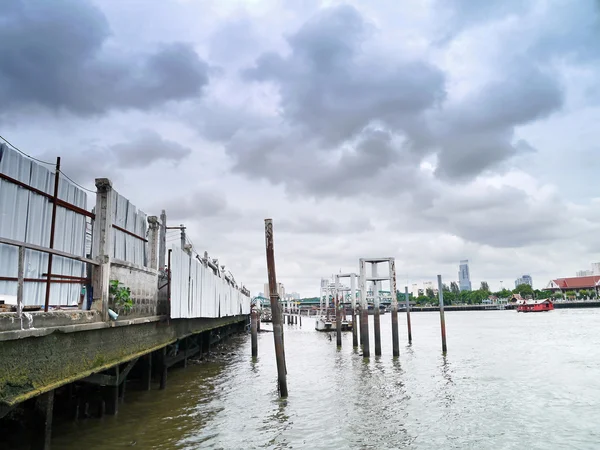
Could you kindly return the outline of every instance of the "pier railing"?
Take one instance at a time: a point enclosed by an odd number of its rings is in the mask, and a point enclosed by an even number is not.
[[[25,282],[48,283],[84,283],[89,279],[76,277],[68,277],[60,275],[53,275],[59,279],[35,278],[25,278],[25,250],[28,249],[33,251],[45,253],[54,256],[58,256],[97,266],[100,264],[97,261],[71,254],[66,252],[24,242],[4,238],[0,237],[0,244],[14,246],[18,248],[18,258],[17,277],[0,277],[2,281],[17,281],[17,312],[21,315],[23,308],[23,288]],[[47,311],[48,305],[46,304],[45,310]]]

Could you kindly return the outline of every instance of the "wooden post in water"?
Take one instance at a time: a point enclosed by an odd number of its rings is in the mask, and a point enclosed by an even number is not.
[[[335,307],[336,329],[336,343],[338,348],[342,348],[342,332],[341,334],[342,326],[342,318],[341,309],[342,303],[340,300],[340,294],[339,296],[340,290],[339,277],[340,276],[336,275],[335,284]]]
[[[393,357],[400,357],[399,346],[398,321],[398,306],[396,288],[396,274],[395,261],[392,257],[389,262],[390,284],[390,289],[392,297],[391,304],[391,311],[392,335]]]
[[[361,314],[362,318],[361,323],[361,340],[363,351],[363,358],[370,358],[369,330],[368,321],[368,312],[367,291],[365,277],[366,279],[366,266],[365,260],[361,258],[359,261],[360,271],[359,280],[361,296]]]
[[[410,310],[409,297],[408,286],[405,286],[405,297],[406,305],[407,321],[408,337],[408,341],[410,345],[412,342],[411,320],[410,315]]]
[[[273,228],[272,219],[265,219],[265,229],[266,251],[267,266],[273,326],[273,332],[278,374],[278,389],[281,398],[287,398],[288,394],[283,336],[282,317],[278,297],[275,267],[274,249]]]
[[[353,272],[350,277],[351,279],[351,297],[352,319],[352,324],[353,346],[354,348],[358,347],[358,334],[357,329],[356,306],[356,276]]]
[[[444,307],[442,278],[441,275],[437,275],[438,283],[439,306],[440,310],[441,338],[442,336],[442,350],[445,355],[447,353],[446,334],[445,322],[444,311]]]
[[[258,356],[258,340],[257,336],[258,330],[258,315],[255,308],[252,306],[251,317],[251,345],[252,357],[255,358]]]
[[[381,356],[381,339],[380,316],[379,284],[379,281],[373,281],[374,311],[374,324],[375,346],[375,356]],[[377,264],[375,261],[372,265],[372,277],[377,279],[378,275]]]

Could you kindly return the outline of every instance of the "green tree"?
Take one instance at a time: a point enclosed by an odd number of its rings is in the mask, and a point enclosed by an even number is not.
[[[444,293],[446,292],[450,292],[450,289],[446,283],[443,283],[442,285],[442,289]]]
[[[555,299],[561,299],[563,298],[563,294],[560,292],[556,292],[551,296]]]
[[[483,300],[487,298],[489,295],[489,293],[480,289],[481,290],[471,291],[469,294],[469,303],[474,304],[481,304]]]
[[[571,290],[565,292],[566,297],[570,299],[574,299],[576,296],[576,295],[575,291]]]
[[[535,295],[535,298],[541,300],[549,298],[552,296],[552,292],[550,291],[540,290],[536,290],[534,291]]]
[[[480,285],[480,290],[483,291],[484,291],[489,293],[490,291],[488,283],[486,281],[482,281]]]
[[[444,304],[447,305],[451,305],[455,302],[456,296],[456,294],[452,292],[448,291],[444,291],[443,296],[444,294]]]
[[[468,291],[461,291],[458,293],[457,300],[460,303],[467,304],[471,303],[470,298],[470,292]]]
[[[426,290],[426,294],[425,294],[428,298],[433,300],[436,297],[433,289],[431,288],[427,288]]]
[[[457,283],[453,281],[452,283],[451,281],[450,288],[451,292],[457,294],[461,291],[460,290]]]
[[[532,287],[528,284],[521,284],[516,287],[513,291],[513,293],[520,294],[522,297],[533,296],[534,292]]]
[[[509,290],[505,288],[500,291],[494,293],[495,296],[502,299],[510,298],[512,295],[512,291]]]
[[[415,300],[415,302],[419,305],[423,305],[431,302],[431,299],[428,297],[423,295],[419,295]]]

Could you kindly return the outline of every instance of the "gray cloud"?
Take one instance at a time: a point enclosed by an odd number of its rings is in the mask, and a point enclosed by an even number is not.
[[[179,43],[166,44],[148,53],[134,53],[120,52],[107,43],[111,32],[104,14],[87,0],[77,1],[61,0],[50,2],[39,0],[11,1],[8,8],[4,7],[1,14],[0,43],[0,99],[5,107],[33,104],[56,110],[62,109],[78,114],[100,114],[112,109],[150,108],[170,100],[180,100],[200,95],[202,89],[208,82],[208,65],[200,59],[189,44]]]
[[[285,185],[289,192],[342,197],[366,193],[391,195],[404,191],[384,186],[392,172],[409,182],[403,186],[414,187],[422,159],[437,153],[436,177],[455,181],[467,181],[492,168],[500,169],[505,161],[531,149],[515,136],[515,128],[546,117],[561,108],[564,102],[564,93],[557,76],[518,54],[511,61],[513,65],[491,81],[457,101],[446,99],[445,74],[425,60],[404,60],[395,56],[384,59],[376,57],[367,43],[377,30],[353,7],[345,5],[322,10],[287,38],[290,54],[263,53],[243,74],[246,80],[274,85],[277,89],[280,110],[277,117],[250,121],[248,126],[219,114],[218,133],[210,136],[225,140],[227,153],[234,158],[235,170],[246,175]],[[382,180],[384,184],[381,189],[371,188]],[[428,191],[427,187],[420,189],[420,195]],[[484,9],[481,15],[495,12]]]
[[[116,158],[117,162],[121,167],[126,169],[146,167],[157,161],[166,161],[176,163],[187,157],[191,154],[192,150],[176,142],[164,139],[157,132],[147,130],[140,132],[138,136],[129,142],[121,143],[111,146],[110,150]]]
[[[176,165],[192,153],[191,149],[171,140],[165,139],[155,131],[147,130],[141,130],[131,140],[110,146],[102,145],[96,141],[90,141],[82,142],[77,145],[78,151],[62,158],[62,168],[65,173],[79,183],[83,183],[87,186],[93,186],[95,178],[105,177],[112,178],[113,181],[122,179],[124,171],[135,169],[144,169],[155,163],[169,163],[169,165]],[[43,159],[52,161],[58,153],[54,150],[49,150],[42,154]]]
[[[277,221],[277,230],[283,232],[298,234],[331,235],[349,234],[360,233],[367,231],[373,230],[373,226],[368,218],[363,218],[359,217],[342,220],[332,217],[327,218],[315,217],[307,217],[300,220],[293,220],[283,219]]]
[[[412,122],[412,117],[433,106],[444,97],[444,76],[439,70],[423,61],[396,62],[363,55],[360,50],[371,27],[354,7],[345,5],[325,10],[313,18],[287,39],[292,52],[287,58],[273,53],[265,53],[257,59],[255,66],[244,73],[247,80],[269,81],[277,84],[281,98],[282,118],[291,125],[299,125],[311,135],[320,138],[326,147],[341,143],[358,134],[371,123],[379,121],[397,128]]]

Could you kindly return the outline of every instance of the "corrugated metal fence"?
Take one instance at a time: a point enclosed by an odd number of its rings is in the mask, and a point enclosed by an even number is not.
[[[238,315],[239,314],[250,314],[250,297],[244,294],[224,278],[216,275],[212,269],[186,253],[178,247],[173,246],[171,257],[171,318],[213,318]]]
[[[49,247],[51,214],[53,205],[49,198],[19,186],[6,180],[0,179],[0,236],[46,247]],[[0,172],[52,196],[54,187],[54,173],[47,168],[21,155],[4,144],[0,144]],[[54,248],[79,256],[85,257],[85,239],[86,217],[64,208],[57,208]],[[81,286],[77,284],[52,283],[50,294],[50,305],[68,305],[77,304],[80,296]],[[47,269],[48,254],[26,249],[25,260],[25,278],[42,278]],[[83,209],[87,207],[87,196],[85,192],[65,179],[60,180],[58,198]],[[0,244],[0,276],[17,277],[18,247]],[[80,262],[57,256],[53,257],[53,274],[81,277],[85,276],[85,264]],[[24,284],[24,305],[44,305],[45,283],[29,282]],[[17,281],[0,281],[0,298],[16,302]]]

